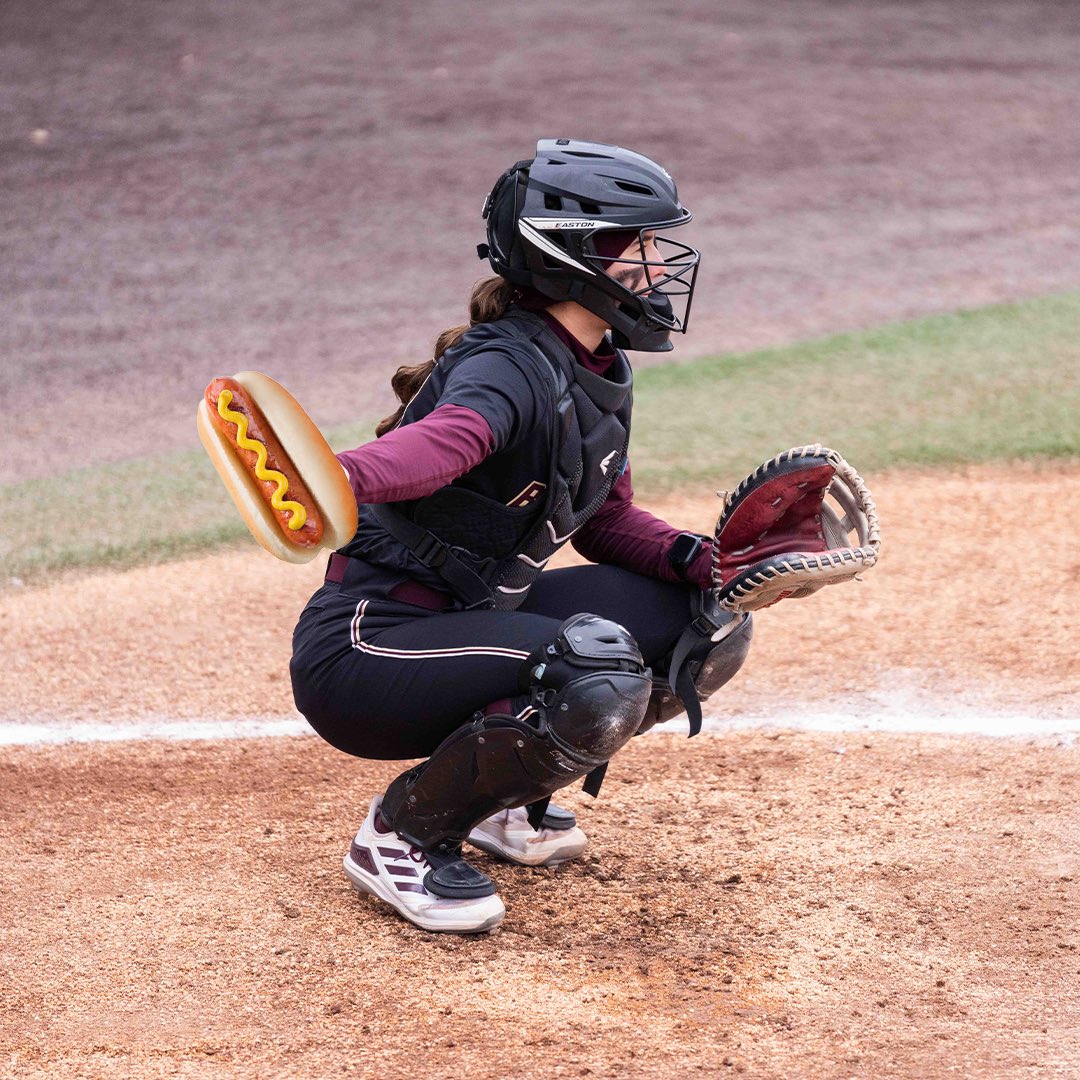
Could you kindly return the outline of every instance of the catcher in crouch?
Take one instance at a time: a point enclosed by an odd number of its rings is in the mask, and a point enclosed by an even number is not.
[[[322,737],[346,753],[370,759],[423,759],[376,795],[343,863],[350,881],[424,929],[464,933],[491,930],[506,914],[493,880],[463,859],[463,842],[524,865],[553,864],[580,856],[588,841],[571,813],[549,802],[555,792],[580,778],[597,795],[607,763],[630,738],[687,710],[692,734],[700,727],[700,704],[739,671],[751,643],[751,609],[852,575],[876,556],[876,523],[860,508],[865,489],[837,454],[805,446],[768,462],[729,495],[714,538],[681,531],[634,505],[628,456],[633,378],[624,350],[667,352],[672,332],[685,332],[700,254],[668,234],[691,220],[668,173],[651,159],[615,146],[561,139],[539,141],[534,159],[518,162],[501,176],[486,201],[487,242],[477,249],[496,274],[477,283],[469,304],[470,324],[443,332],[429,362],[399,370],[391,383],[403,405],[377,427],[377,440],[339,455],[360,507],[355,538],[331,558],[325,580],[296,624],[291,672],[296,705]],[[593,565],[545,571],[549,559],[568,540]],[[845,469],[852,476],[837,514],[822,499]],[[860,547],[849,546],[857,522]]]

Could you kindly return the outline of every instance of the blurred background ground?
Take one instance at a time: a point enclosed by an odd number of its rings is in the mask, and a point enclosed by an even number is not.
[[[1061,521],[1080,509],[1080,465],[1063,463],[1054,467],[984,465],[953,471],[896,472],[873,477],[884,539],[882,562],[860,581],[758,614],[753,647],[741,675],[714,702],[710,711],[718,721],[740,717],[828,712],[837,707],[873,718],[893,698],[951,715],[964,707],[1060,720],[1080,717],[1080,560]],[[302,567],[277,561],[249,540],[239,547],[194,559],[112,573],[62,575],[51,585],[0,592],[0,622],[5,628],[8,658],[0,670],[0,721],[116,724],[141,719],[238,720],[295,716],[288,674],[292,626],[325,571],[323,559]],[[677,527],[710,531],[719,501],[708,491],[645,504]],[[568,545],[551,566],[581,561]]]
[[[690,334],[677,344],[682,357],[771,344],[896,319],[1075,287],[1080,263],[1080,125],[1080,8],[1070,0],[988,0],[984,3],[787,0],[778,4],[544,0],[534,4],[246,0],[169,5],[138,0],[7,0],[0,8],[0,390],[6,416],[2,437],[7,481],[194,445],[193,406],[210,376],[256,366],[284,380],[322,426],[383,415],[390,405],[389,376],[398,363],[424,358],[437,331],[461,319],[470,283],[484,272],[475,255],[481,201],[502,169],[533,152],[536,137],[570,135],[620,143],[659,157],[673,172],[697,220],[684,231],[705,251]]]

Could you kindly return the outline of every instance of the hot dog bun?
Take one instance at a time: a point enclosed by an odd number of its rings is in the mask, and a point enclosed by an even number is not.
[[[238,450],[234,440],[223,434],[205,399],[198,404],[197,427],[202,442],[248,528],[263,547],[278,558],[297,563],[311,561],[322,549],[338,549],[351,539],[357,527],[357,504],[343,469],[316,426],[288,391],[268,375],[246,370],[232,377],[256,403],[290,463],[283,471],[300,479],[317,506],[323,529],[320,543],[296,542],[282,523],[282,515],[270,509],[247,459],[252,456]]]
[[[269,506],[286,540],[303,547],[319,547],[324,531],[321,511],[256,401],[245,386],[230,377],[216,377],[207,387],[204,395],[209,417],[227,444],[254,475],[255,489]]]

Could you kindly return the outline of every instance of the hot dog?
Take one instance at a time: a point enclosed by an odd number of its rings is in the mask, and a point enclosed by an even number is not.
[[[252,397],[236,379],[218,377],[206,387],[205,398],[212,422],[253,472],[257,487],[275,514],[287,540],[302,546],[319,545],[324,531],[320,512]]]
[[[278,383],[259,372],[242,372],[230,378],[216,377],[207,387],[198,411],[198,430],[204,446],[247,525],[259,543],[277,557],[293,562],[306,562],[315,556],[321,547],[338,548],[352,538],[357,524],[357,504],[342,468],[324,438],[295,399]]]

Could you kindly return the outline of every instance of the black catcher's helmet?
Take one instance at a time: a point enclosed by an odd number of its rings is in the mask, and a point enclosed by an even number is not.
[[[488,258],[495,272],[513,284],[532,289],[553,301],[574,300],[612,326],[615,345],[633,350],[655,352],[671,350],[670,333],[686,331],[700,252],[660,234],[664,230],[690,222],[692,214],[681,205],[673,179],[661,166],[647,157],[616,146],[565,139],[540,139],[534,160],[518,162],[500,178],[484,204],[488,243],[478,246],[479,256]],[[621,266],[641,266],[645,283],[630,289],[605,271],[637,233],[640,257],[619,260]],[[654,230],[663,261],[647,261],[645,235]],[[619,232],[626,243],[614,251],[603,237]],[[674,309],[671,298],[679,298],[680,315]]]

